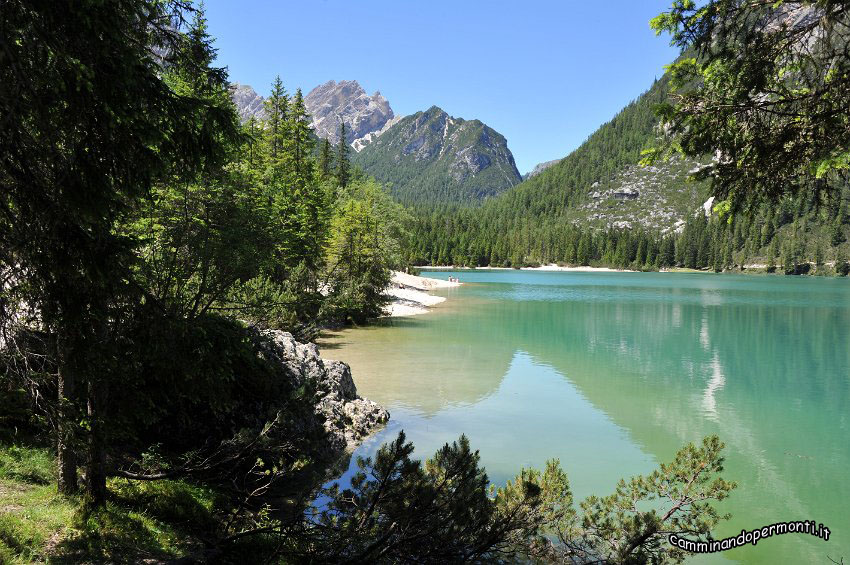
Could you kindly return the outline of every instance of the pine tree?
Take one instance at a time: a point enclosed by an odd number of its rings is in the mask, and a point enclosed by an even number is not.
[[[177,65],[192,90],[197,93],[206,93],[216,86],[217,82],[210,79],[210,73],[220,72],[222,70],[213,68],[212,64],[216,57],[217,50],[212,47],[212,39],[208,32],[208,24],[205,12],[205,6],[203,0],[194,13],[193,20],[186,34],[182,36],[183,42],[181,55],[177,60]]]
[[[639,242],[635,260],[636,264],[639,268],[644,266],[646,262],[647,256],[647,242],[645,237],[641,236]]]
[[[726,243],[723,247],[723,256],[722,265],[724,269],[731,269],[733,265],[734,261],[734,240],[730,237],[726,239]]]
[[[343,188],[347,186],[350,180],[350,173],[349,150],[348,144],[346,140],[346,129],[344,121],[340,121],[339,134],[339,142],[337,148],[336,171],[336,179],[338,184]]]
[[[294,251],[294,262],[304,266],[303,278],[304,288],[298,289],[309,292],[315,291],[318,274],[322,264],[323,250],[327,237],[329,209],[328,202],[322,189],[318,184],[314,169],[313,150],[313,133],[301,90],[297,89],[289,108],[288,124],[287,128],[288,138],[286,146],[287,164],[287,176],[297,207],[300,227],[298,244]]]
[[[838,246],[845,240],[845,236],[843,230],[845,215],[845,209],[843,201],[837,208],[830,227],[830,241],[833,246]]]
[[[785,274],[798,274],[801,261],[801,245],[797,235],[791,239],[787,240],[783,246],[782,253],[782,267]]]

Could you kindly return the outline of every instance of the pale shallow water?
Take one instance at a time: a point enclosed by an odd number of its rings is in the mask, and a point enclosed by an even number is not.
[[[650,472],[661,461],[668,461],[682,444],[716,432],[727,445],[726,477],[740,484],[723,509],[734,516],[715,532],[720,537],[786,520],[815,520],[829,526],[833,534],[828,542],[803,534],[790,534],[705,559],[710,562],[726,559],[748,563],[829,562],[827,557],[850,559],[850,281],[842,279],[659,273],[574,273],[511,271],[422,273],[435,278],[458,277],[467,285],[438,292],[450,298],[427,315],[392,320],[381,326],[343,331],[319,341],[324,356],[349,362],[360,394],[385,405],[393,416],[387,428],[360,448],[356,455],[369,455],[403,428],[423,459],[464,432],[480,454],[492,482],[503,483],[525,466],[542,467],[548,458],[558,457],[568,474],[576,497],[611,493],[618,478]]]

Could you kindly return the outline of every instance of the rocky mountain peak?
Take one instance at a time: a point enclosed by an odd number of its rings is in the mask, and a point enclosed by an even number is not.
[[[237,82],[230,85],[231,98],[236,106],[240,121],[244,123],[249,120],[252,116],[258,119],[262,119],[265,115],[263,103],[264,99],[249,85],[241,84]]]
[[[529,172],[523,175],[523,180],[534,177],[541,173],[545,170],[561,161],[563,159],[557,159],[539,163]]]
[[[347,132],[347,142],[351,143],[383,128],[387,122],[395,117],[388,101],[377,91],[370,97],[356,80],[338,82],[331,80],[311,90],[305,98],[305,107],[313,118],[313,127],[316,134],[320,137],[329,139],[334,144],[338,143],[339,120],[346,124]]]

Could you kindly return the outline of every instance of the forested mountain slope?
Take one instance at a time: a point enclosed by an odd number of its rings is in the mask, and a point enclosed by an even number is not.
[[[656,81],[649,90],[624,108],[609,122],[604,124],[577,149],[564,159],[525,181],[487,205],[484,215],[518,218],[524,216],[545,219],[562,217],[580,225],[590,224],[600,228],[622,222],[660,229],[669,228],[704,201],[704,191],[686,182],[687,172],[695,164],[680,162],[665,163],[653,168],[641,169],[637,167],[641,152],[655,137],[658,119],[653,110],[654,106],[664,100],[668,93],[668,80],[664,78]]]
[[[353,162],[381,182],[391,185],[392,194],[403,203],[414,204],[431,203],[473,203],[498,194],[520,182],[521,178],[504,136],[478,120],[467,120],[452,117],[440,108],[434,106],[429,109],[403,118],[353,156]]]
[[[669,96],[669,79],[665,76],[590,136],[578,149],[557,163],[476,208],[450,210],[420,205],[411,259],[421,264],[517,266],[554,262],[638,268],[681,266],[721,270],[755,264],[770,270],[781,267],[786,272],[806,271],[808,261],[820,272],[845,265],[848,251],[847,187],[837,193],[844,195],[824,207],[810,191],[783,200],[778,207],[765,204],[747,214],[738,214],[729,222],[704,216],[710,210],[708,181],[694,182],[687,177],[703,161],[677,157],[646,167],[638,166],[642,151],[656,140],[659,119],[653,109]]]

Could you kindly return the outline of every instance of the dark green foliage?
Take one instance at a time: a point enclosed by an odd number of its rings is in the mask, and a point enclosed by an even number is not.
[[[391,270],[401,268],[404,264],[404,249],[408,238],[407,227],[410,221],[406,212],[399,204],[395,203],[379,184],[372,180],[353,182],[339,192],[331,224],[331,231],[326,252],[328,261],[327,276],[328,297],[322,311],[323,317],[333,321],[362,323],[383,313],[383,308],[388,301],[384,293],[390,282]]]
[[[205,316],[194,320],[164,319],[155,315],[148,319],[140,315],[134,332],[128,336],[127,349],[121,353],[133,362],[127,365],[121,387],[113,391],[110,399],[115,409],[115,437],[125,445],[135,445],[139,450],[158,443],[165,453],[179,454],[199,447],[198,437],[211,446],[231,438],[243,428],[255,429],[274,419],[278,410],[287,407],[287,418],[294,418],[299,406],[294,401],[298,394],[304,395],[303,407],[310,400],[309,391],[293,391],[291,382],[280,370],[258,356],[259,339],[237,322],[216,316]]]
[[[419,206],[409,258],[412,264],[515,267],[551,263],[639,269],[682,267],[720,271],[752,264],[764,264],[770,272],[781,252],[777,242],[790,238],[790,232],[799,232],[797,250],[799,267],[788,270],[797,273],[806,271],[805,263],[817,261],[817,252],[826,264],[841,250],[847,234],[846,202],[850,196],[847,184],[833,179],[827,204],[820,203],[822,181],[813,181],[797,190],[797,196],[787,196],[774,203],[753,204],[748,212],[728,216],[728,209],[722,202],[710,223],[695,214],[707,195],[704,184],[685,184],[677,171],[694,163],[664,164],[670,169],[660,181],[668,203],[677,198],[680,213],[687,221],[673,234],[668,223],[657,230],[635,227],[628,236],[589,217],[597,211],[589,205],[591,191],[603,189],[640,159],[641,150],[656,140],[658,119],[653,109],[669,98],[669,77],[657,81],[650,90],[589,138],[578,150],[550,168],[475,209]],[[659,172],[629,172],[629,178],[646,185]],[[627,204],[640,208],[641,198]]]
[[[185,38],[175,32],[173,16],[181,16],[185,3],[124,0],[113,2],[5,2],[2,9],[3,57],[0,73],[3,126],[0,136],[0,150],[4,156],[0,176],[0,265],[16,284],[12,288],[32,307],[37,308],[45,328],[57,334],[60,397],[73,390],[75,382],[88,391],[88,495],[98,505],[105,499],[104,447],[107,422],[104,403],[108,387],[120,378],[109,352],[109,342],[120,333],[126,303],[137,300],[138,290],[130,281],[133,241],[114,231],[114,226],[159,179],[170,173],[185,179],[225,161],[225,141],[237,135],[233,112],[196,95],[171,88],[161,66],[183,59],[190,61],[181,70],[205,62],[205,53],[186,48],[203,35],[202,19],[196,20],[196,37]],[[224,74],[213,68],[200,73],[185,73],[199,82],[226,85]],[[68,415],[62,413],[59,450],[62,461],[71,433]],[[74,490],[75,469],[70,464],[60,476],[60,487]],[[163,62],[152,56],[150,48],[161,49]]]
[[[331,177],[334,167],[330,141],[327,139],[323,139],[321,143],[321,147],[318,162],[318,169],[321,181],[328,181]]]
[[[704,3],[676,0],[671,10],[656,17],[651,24],[658,33],[670,32],[672,44],[682,49],[685,54],[669,71],[676,96],[661,108],[662,119],[669,125],[668,145],[690,156],[717,155],[715,159],[697,174],[702,178],[711,178],[713,194],[727,200],[735,210],[755,206],[765,197],[777,201],[782,195],[806,190],[812,179],[820,181],[814,183],[816,199],[826,201],[835,187],[824,181],[845,177],[850,161],[850,113],[850,59],[846,54],[850,35],[850,9],[844,1],[800,0],[780,2],[712,0]]]
[[[329,562],[419,563],[540,561],[545,562],[667,563],[683,561],[685,553],[667,543],[665,531],[683,531],[703,540],[722,518],[711,505],[711,501],[725,499],[736,485],[718,477],[723,470],[722,443],[715,437],[706,438],[700,447],[690,444],[679,451],[673,461],[651,474],[620,481],[614,495],[588,498],[576,509],[568,481],[557,460],[548,462],[545,471],[525,470],[502,488],[491,488],[477,452],[472,451],[465,437],[445,446],[423,465],[411,457],[413,450],[402,432],[393,442],[383,445],[373,459],[358,459],[359,471],[346,489],[334,484],[323,492],[326,501],[299,522],[283,529],[299,533],[280,551],[285,558]],[[651,509],[657,499],[670,503],[666,510]]]
[[[658,557],[657,534],[666,519],[647,512],[621,522],[610,515],[626,491],[586,506],[579,524],[564,473],[552,462],[543,473],[528,471],[494,494],[466,439],[444,448],[423,467],[409,458],[413,449],[402,437],[362,467],[349,492],[328,491],[328,511],[301,512],[314,484],[298,485],[291,479],[321,460],[324,430],[314,415],[315,395],[310,382],[295,382],[268,353],[265,338],[240,320],[309,334],[316,321],[362,322],[381,313],[391,270],[416,257],[435,262],[520,265],[540,259],[652,269],[682,257],[698,266],[729,264],[716,250],[732,239],[715,223],[694,219],[677,240],[646,231],[580,229],[564,221],[563,206],[581,199],[583,183],[630,161],[651,132],[643,127],[648,94],[541,179],[480,210],[423,217],[416,250],[410,252],[407,213],[375,182],[350,169],[347,144],[338,145],[334,175],[329,144],[323,144],[316,167],[315,139],[298,89],[291,100],[277,77],[261,124],[251,121],[241,130],[227,92],[227,73],[218,68],[203,12],[180,0],[50,1],[3,3],[0,79],[3,128],[0,132],[0,241],[1,403],[16,402],[26,390],[28,402],[20,413],[1,413],[56,442],[59,492],[71,494],[77,484],[77,456],[86,462],[87,498],[79,536],[63,545],[71,560],[117,561],[176,556],[154,534],[161,523],[193,522],[168,531],[212,546],[197,558],[267,558],[438,561],[560,558],[580,549],[608,559],[608,544],[628,548],[617,556]],[[683,481],[705,488],[701,473],[721,471],[718,442],[685,450],[670,470],[630,483],[632,499],[646,499]],[[38,544],[13,530],[5,518],[0,525],[0,556],[36,556]],[[774,231],[793,220],[803,235],[817,207],[810,199],[789,203]],[[682,505],[688,525],[701,536],[718,520],[711,507]],[[54,475],[20,477],[24,464],[0,469],[4,479],[44,482]],[[713,481],[705,497],[721,499],[732,486]],[[289,488],[291,512],[281,511],[283,494],[271,488]],[[107,476],[137,481],[166,481],[148,489]],[[198,483],[171,483],[175,476]],[[181,17],[194,11],[188,27]],[[77,499],[62,499],[65,510]]]
[[[842,251],[838,251],[836,255],[835,264],[834,268],[836,273],[840,276],[847,276],[850,272],[850,264],[848,262],[846,254]]]
[[[359,561],[455,562],[480,559],[505,541],[503,536],[493,530],[504,526],[497,524],[495,503],[487,497],[488,478],[478,464],[478,454],[472,452],[465,436],[459,442],[443,447],[425,467],[411,457],[414,445],[406,443],[403,432],[396,440],[382,447],[373,461],[369,459],[359,461],[360,470],[351,480],[351,488],[342,491],[335,485],[325,492],[331,501],[318,517],[311,530],[316,538],[313,543],[322,560],[337,562],[348,560]],[[516,525],[506,524],[508,531],[521,525],[518,520]]]
[[[276,389],[239,343],[229,341],[237,330],[212,323],[209,313],[220,312],[265,325],[310,335],[324,300],[320,292],[335,186],[320,183],[314,160],[314,140],[300,91],[290,101],[279,77],[267,102],[266,121],[240,130],[224,70],[214,67],[215,54],[204,13],[181,1],[124,0],[110,3],[18,2],[3,4],[3,57],[15,64],[3,65],[4,94],[0,212],[0,274],[2,278],[3,398],[9,402],[26,390],[35,397],[61,400],[39,403],[38,416],[57,428],[61,489],[71,493],[77,485],[75,456],[87,448],[89,499],[99,505],[106,499],[107,461],[115,457],[135,457],[143,444],[169,429],[172,452],[190,448],[199,436],[213,442],[268,421],[270,408],[287,406],[289,393]],[[397,255],[380,257],[393,234],[386,232],[364,268],[333,279],[336,286],[356,289],[344,320],[378,315],[389,266],[398,264]],[[33,371],[35,359],[46,359],[39,371]],[[194,15],[187,26],[181,18],[187,13]]]
[[[285,163],[284,158],[284,149],[287,139],[288,98],[279,74],[273,82],[271,94],[264,103],[266,112],[265,128],[263,129],[265,154],[272,179],[277,181],[281,175]]]
[[[339,132],[339,136],[340,142],[337,146],[336,165],[335,175],[337,184],[342,187],[345,188],[350,180],[351,176],[349,155],[350,151],[348,144],[344,142],[346,133],[345,125],[344,121],[340,121]]]

